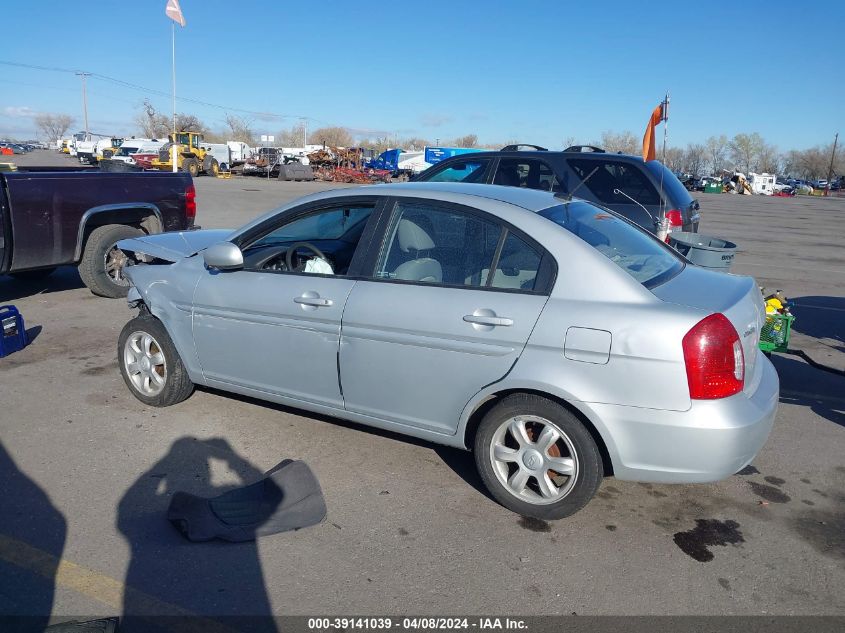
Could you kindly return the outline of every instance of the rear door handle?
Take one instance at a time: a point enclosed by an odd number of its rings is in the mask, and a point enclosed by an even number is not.
[[[308,296],[304,295],[299,297],[294,298],[294,302],[304,305],[311,306],[321,307],[322,306],[329,306],[333,305],[333,301],[329,299],[318,297]]]
[[[462,320],[468,323],[480,325],[508,327],[513,325],[513,319],[504,317],[479,315],[464,315]]]

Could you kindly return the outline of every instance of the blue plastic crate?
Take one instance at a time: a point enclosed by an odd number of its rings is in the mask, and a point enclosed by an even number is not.
[[[4,357],[12,353],[23,349],[29,342],[26,332],[24,321],[22,316],[15,306],[11,305],[0,306],[0,357]]]

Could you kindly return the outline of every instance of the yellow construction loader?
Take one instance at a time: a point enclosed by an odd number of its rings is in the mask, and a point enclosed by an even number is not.
[[[176,145],[177,170],[190,173],[193,178],[202,173],[216,177],[219,172],[218,161],[212,156],[210,152],[202,147],[203,137],[200,133],[184,131],[169,135],[169,142],[160,148],[158,157],[152,160],[151,168],[167,171],[172,170],[173,150],[173,145]]]

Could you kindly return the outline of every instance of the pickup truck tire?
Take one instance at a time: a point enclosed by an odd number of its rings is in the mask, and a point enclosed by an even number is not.
[[[139,400],[148,406],[163,407],[174,405],[188,398],[193,391],[194,386],[173,342],[161,321],[146,312],[128,322],[121,331],[118,344],[118,360],[121,374],[131,393]]]
[[[122,267],[115,262],[112,251],[119,240],[145,235],[141,230],[130,226],[113,224],[96,228],[90,235],[84,249],[78,268],[80,276],[84,284],[96,295],[112,298],[118,298],[127,296],[129,286],[128,282],[122,275]]]
[[[10,276],[17,280],[30,282],[33,281],[39,281],[51,275],[56,270],[55,266],[50,268],[46,268],[10,273]]]

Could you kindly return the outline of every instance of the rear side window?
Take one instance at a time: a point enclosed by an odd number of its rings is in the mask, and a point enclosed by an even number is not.
[[[651,289],[677,275],[684,267],[682,260],[667,247],[650,234],[612,213],[585,202],[572,202],[544,209],[539,214],[565,229],[589,244],[647,288]]]
[[[512,186],[556,192],[562,189],[552,169],[543,161],[536,159],[501,159],[497,168],[493,184]]]
[[[604,204],[632,204],[630,200],[620,193],[616,193],[617,190],[626,194],[641,204],[646,205],[659,205],[660,199],[657,190],[639,165],[610,159],[602,160],[568,159],[568,163],[577,177],[577,181],[571,185],[570,191],[587,179],[581,188],[586,188],[595,196],[596,200]]]
[[[485,182],[485,175],[490,163],[490,159],[477,159],[451,163],[448,166],[428,177],[421,179],[430,182],[452,182],[481,183]]]

